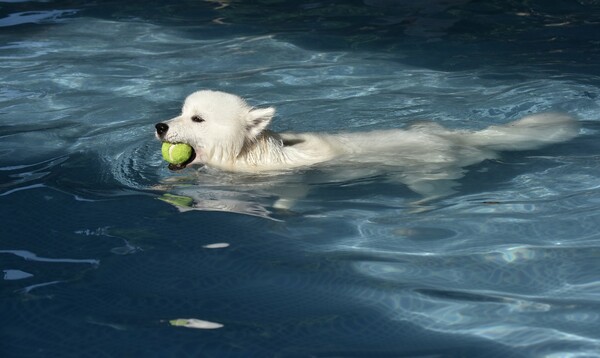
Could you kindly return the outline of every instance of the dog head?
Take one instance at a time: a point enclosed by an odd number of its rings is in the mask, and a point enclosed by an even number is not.
[[[274,108],[252,108],[240,97],[223,92],[204,90],[193,93],[186,98],[180,115],[167,121],[156,124],[156,136],[159,140],[174,143],[187,143],[194,149],[195,158],[192,162],[221,167],[229,167],[247,144],[255,140],[266,128],[270,122],[275,112]],[[179,169],[190,163],[184,163]]]

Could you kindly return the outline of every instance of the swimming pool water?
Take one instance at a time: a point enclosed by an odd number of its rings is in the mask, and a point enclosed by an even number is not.
[[[323,2],[270,1],[248,2],[232,1],[124,3],[0,1],[0,292],[0,357],[159,356],[404,357],[600,357],[600,37],[600,14],[598,1],[510,2],[364,0]],[[415,210],[417,195],[379,171],[363,168],[363,178],[345,178],[343,168],[312,168],[274,176],[237,175],[199,168],[170,173],[160,156],[160,143],[154,139],[153,124],[176,115],[186,94],[203,87],[241,94],[253,105],[277,107],[274,130],[329,131],[399,128],[419,120],[431,120],[452,128],[478,128],[514,120],[531,113],[552,110],[570,112],[582,122],[581,135],[575,140],[534,151],[509,153],[469,168],[456,193]],[[309,188],[290,211],[275,209],[276,189],[286,191]]]

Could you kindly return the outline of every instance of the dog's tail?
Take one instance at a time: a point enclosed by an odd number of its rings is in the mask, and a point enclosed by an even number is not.
[[[556,113],[543,113],[527,116],[514,122],[500,126],[492,126],[484,130],[472,133],[466,137],[467,144],[495,151],[529,150],[539,148],[546,145],[567,141],[577,136],[579,129],[578,122],[572,117],[566,114]]]

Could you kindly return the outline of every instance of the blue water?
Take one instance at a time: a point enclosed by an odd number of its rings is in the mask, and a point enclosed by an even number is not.
[[[274,357],[600,357],[600,4],[596,1],[402,1],[380,0],[317,2],[277,1],[222,1],[170,2],[0,1],[0,357]],[[470,167],[455,194],[414,210],[418,195],[366,167],[364,178],[345,178],[340,168],[312,168],[277,176],[247,176],[195,168],[172,174],[160,157],[160,144],[153,138],[153,124],[176,115],[186,94],[205,87],[244,95],[252,105],[277,106],[274,130],[329,131],[399,128],[419,120],[431,120],[452,128],[479,128],[512,120],[534,112],[553,110],[569,112],[582,122],[581,136],[572,141],[533,151],[514,153]],[[275,188],[290,190],[302,186],[311,188],[289,211],[274,209]],[[185,206],[168,204],[166,194],[177,195]]]

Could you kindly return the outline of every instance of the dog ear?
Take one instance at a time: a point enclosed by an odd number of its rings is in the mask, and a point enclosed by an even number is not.
[[[262,108],[252,109],[249,113],[247,119],[247,127],[248,133],[250,138],[255,138],[267,127],[275,113],[275,109],[271,107],[266,108]]]

